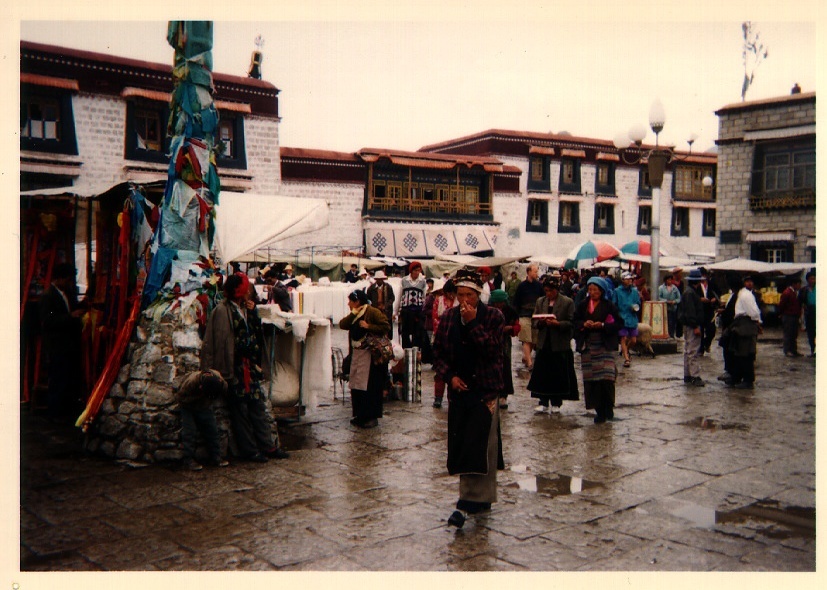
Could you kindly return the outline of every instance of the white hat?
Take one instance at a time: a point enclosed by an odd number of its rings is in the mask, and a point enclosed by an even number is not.
[[[293,270],[293,269],[292,265],[288,263],[284,268],[284,270]]]
[[[628,280],[626,279],[632,280],[634,279],[634,275],[630,272],[624,272],[623,274],[622,272],[621,279],[624,280]]]
[[[373,278],[377,280],[382,279],[387,279],[387,277],[384,271],[380,270],[375,273]]]

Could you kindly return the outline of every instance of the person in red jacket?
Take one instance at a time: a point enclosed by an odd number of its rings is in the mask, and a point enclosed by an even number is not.
[[[781,295],[779,303],[779,314],[782,322],[783,338],[783,351],[786,357],[793,357],[802,356],[797,349],[797,341],[799,329],[799,325],[802,309],[798,296],[798,291],[801,286],[801,281],[800,277],[795,277],[790,280],[788,285]]]

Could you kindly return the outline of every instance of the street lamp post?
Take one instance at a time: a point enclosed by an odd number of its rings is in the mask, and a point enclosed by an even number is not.
[[[652,190],[651,211],[651,235],[650,240],[651,250],[650,289],[652,305],[658,305],[658,288],[660,281],[660,210],[661,190],[666,164],[675,159],[683,160],[691,155],[692,147],[697,135],[693,134],[687,141],[689,145],[689,155],[680,158],[675,155],[672,147],[659,145],[659,134],[663,130],[666,118],[664,108],[660,100],[655,100],[650,107],[649,116],[649,124],[656,137],[655,147],[650,150],[642,149],[643,140],[646,134],[645,126],[638,125],[631,128],[628,133],[621,133],[614,138],[614,145],[618,150],[623,163],[633,165],[646,161],[649,175],[649,184]],[[626,152],[634,145],[638,156],[629,159]],[[703,187],[710,187],[713,182],[711,177],[707,176],[702,179]],[[665,316],[664,308],[661,316]]]
[[[649,114],[649,124],[656,137],[656,147],[647,153],[640,152],[637,162],[647,159],[647,163],[649,175],[649,184],[652,189],[651,220],[651,235],[650,239],[651,251],[650,292],[653,301],[657,301],[660,270],[659,266],[660,246],[660,205],[661,187],[666,163],[671,159],[671,150],[661,148],[659,144],[659,135],[665,125],[665,113],[664,108],[660,100],[655,100],[651,106]],[[625,163],[636,163],[626,161],[625,151],[633,142],[640,151],[647,130],[642,126],[638,125],[630,129],[628,134],[624,133],[615,137],[614,142],[615,146],[620,152]],[[694,139],[690,139],[690,151],[691,145]]]

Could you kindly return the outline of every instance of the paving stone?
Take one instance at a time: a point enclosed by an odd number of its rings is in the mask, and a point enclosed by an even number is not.
[[[174,543],[182,549],[182,554],[197,553],[226,546],[235,546],[240,539],[260,534],[261,531],[254,526],[247,520],[230,516],[220,516],[220,517],[201,520],[179,526],[163,529],[163,540]],[[177,554],[166,557],[177,556]]]
[[[173,505],[157,505],[138,510],[128,510],[104,516],[102,521],[119,532],[132,537],[137,537],[153,535],[165,535],[168,529],[184,526],[201,521],[200,517]]]
[[[276,569],[272,564],[234,546],[224,546],[206,550],[202,552],[184,553],[159,561],[154,565],[165,571],[272,571]]]
[[[190,501],[178,503],[179,507],[204,519],[215,518],[223,515],[236,516],[268,510],[269,506],[255,500],[252,495],[244,492],[225,492],[225,493],[196,498]]]
[[[111,571],[136,570],[144,570],[153,569],[152,564],[181,554],[185,551],[177,544],[169,540],[152,537],[126,538],[112,542],[105,540],[93,545],[88,545],[78,551],[81,555],[103,569]]]
[[[40,558],[53,554],[59,554],[78,549],[88,544],[98,543],[102,540],[117,540],[126,537],[123,533],[97,518],[88,518],[71,522],[63,526],[48,525],[24,531],[21,535],[21,543]]]
[[[713,571],[718,572],[815,571],[815,538],[795,535],[781,525],[751,518],[715,523],[714,513],[731,511],[762,501],[776,501],[783,507],[815,508],[815,367],[803,362],[796,372],[773,370],[774,365],[786,367],[778,343],[759,343],[759,377],[755,391],[737,392],[712,383],[701,391],[684,388],[680,354],[637,360],[618,380],[617,421],[595,426],[582,401],[566,402],[559,414],[536,416],[526,386],[529,374],[517,371],[508,410],[501,413],[506,470],[499,473],[498,500],[490,512],[472,516],[459,531],[445,522],[457,500],[458,478],[446,474],[446,411],[430,408],[434,372],[427,366],[423,372],[423,403],[389,402],[379,429],[359,430],[350,426],[351,406],[331,399],[297,422],[279,424],[285,443],[291,445],[291,459],[260,464],[234,461],[230,467],[192,472],[159,464],[134,469],[117,462],[85,454],[76,429],[26,415],[21,421],[21,569],[35,571],[80,571],[100,569],[227,571],[233,570],[348,571],[563,571],[580,572]],[[580,478],[600,486],[536,493],[510,485],[538,476]],[[719,350],[703,359],[703,374],[713,376],[722,370]],[[696,513],[714,514],[708,525]],[[805,387],[788,388],[790,379]]]
[[[246,536],[237,541],[237,546],[249,553],[278,567],[284,566],[336,555],[342,552],[342,547],[314,532],[302,527],[290,527],[271,535],[263,533]]]

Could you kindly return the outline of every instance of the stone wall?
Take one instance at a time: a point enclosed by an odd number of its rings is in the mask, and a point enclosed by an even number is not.
[[[778,104],[771,103],[759,108],[719,112],[719,147],[717,181],[717,236],[722,231],[741,231],[741,243],[727,244],[717,243],[716,259],[722,260],[738,257],[750,258],[751,245],[744,240],[748,231],[794,230],[794,262],[810,262],[810,252],[807,248],[808,239],[815,236],[815,209],[811,208],[752,211],[749,206],[755,142],[742,140],[746,131],[815,124],[815,99]]]
[[[352,248],[361,247],[363,243],[362,210],[365,189],[363,184],[301,181],[284,181],[281,185],[280,194],[295,197],[319,199],[328,202],[330,225],[324,229],[291,238],[274,246],[290,251],[311,246],[340,246]]]
[[[119,375],[94,422],[87,441],[87,450],[110,457],[148,463],[178,460],[182,458],[180,409],[176,397],[177,389],[182,379],[191,371],[198,369],[201,344],[197,324],[184,323],[178,311],[166,313],[158,323],[147,317],[142,317],[129,346]],[[231,434],[228,410],[224,401],[220,399],[213,403],[221,439],[222,451],[225,455],[235,447]],[[203,441],[199,441],[197,456],[206,455]]]

